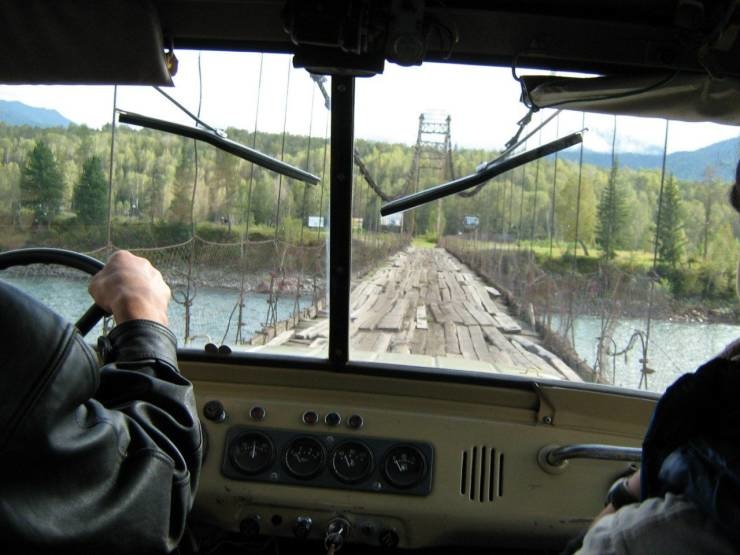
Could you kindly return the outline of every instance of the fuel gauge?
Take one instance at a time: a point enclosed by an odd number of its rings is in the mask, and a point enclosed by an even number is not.
[[[331,454],[331,469],[335,476],[341,481],[345,483],[355,483],[360,482],[368,478],[372,472],[373,468],[373,457],[372,453],[368,447],[362,443],[355,441],[347,441],[338,445]]]
[[[389,483],[398,488],[409,488],[419,483],[426,477],[427,471],[427,464],[426,459],[419,449],[410,445],[397,445],[390,449],[385,455],[382,468],[385,477]]]

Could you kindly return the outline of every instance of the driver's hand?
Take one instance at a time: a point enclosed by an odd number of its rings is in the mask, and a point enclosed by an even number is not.
[[[150,320],[166,325],[168,324],[167,309],[171,294],[159,271],[147,260],[122,250],[111,255],[105,267],[91,279],[88,290],[98,306],[113,314],[117,325],[129,320],[141,319]]]

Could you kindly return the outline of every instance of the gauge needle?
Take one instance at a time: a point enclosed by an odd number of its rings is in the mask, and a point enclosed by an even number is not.
[[[401,472],[405,471],[405,465],[402,465],[398,459],[394,458],[394,462],[396,465],[399,471]]]
[[[250,457],[254,459],[256,456],[256,442],[252,444],[252,448],[251,450]]]
[[[347,466],[350,467],[354,466],[353,465],[353,462],[349,459],[347,455],[343,455],[345,456],[343,457]]]

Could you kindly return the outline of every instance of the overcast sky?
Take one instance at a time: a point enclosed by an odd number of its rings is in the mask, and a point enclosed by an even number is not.
[[[519,101],[519,86],[508,69],[426,63],[422,67],[406,68],[387,63],[384,75],[357,80],[355,133],[357,137],[410,144],[416,141],[419,113],[433,111],[451,115],[453,145],[500,150],[516,129],[516,122],[528,111]],[[280,132],[287,112],[287,131],[296,134],[308,134],[310,125],[313,136],[324,136],[327,114],[318,89],[305,71],[291,68],[290,57],[283,55],[264,55],[258,126],[259,131]],[[254,128],[261,55],[203,52],[201,60],[203,89],[201,117],[215,127]],[[55,109],[72,121],[98,128],[111,120],[113,87],[0,86],[0,99],[21,101],[29,105]],[[663,147],[664,120],[620,117],[618,121],[618,149],[625,152],[659,152]],[[118,87],[118,108],[185,123],[193,123],[151,87]],[[737,127],[676,122],[671,124],[669,151],[693,150],[740,134]],[[174,89],[166,90],[193,112],[198,111],[198,56],[192,52],[178,52],[180,63]],[[604,151],[610,149],[613,116],[586,115],[586,148]],[[557,125],[561,136],[582,127],[581,113],[563,112],[558,119],[551,122],[541,137],[534,137],[530,145],[555,138]],[[553,113],[547,109],[533,116],[535,124]]]

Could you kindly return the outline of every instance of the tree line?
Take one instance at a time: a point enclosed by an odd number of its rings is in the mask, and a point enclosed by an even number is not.
[[[285,237],[301,238],[309,217],[326,215],[329,195],[326,179],[314,187],[279,176],[209,146],[164,133],[121,125],[117,127],[109,192],[111,126],[97,130],[82,126],[44,129],[0,124],[0,224],[15,229],[24,237],[39,229],[53,230],[55,225],[106,226],[109,208],[113,223],[147,226],[189,226],[203,224],[225,227],[231,235],[247,230]],[[503,243],[556,246],[556,256],[584,254],[636,264],[650,258],[657,240],[658,263],[669,269],[703,266],[719,274],[730,272],[736,261],[726,253],[737,251],[740,226],[724,199],[729,184],[717,179],[711,167],[705,168],[703,180],[690,183],[654,170],[635,170],[619,166],[618,154],[609,169],[559,159],[554,155],[497,177],[472,198],[453,196],[405,214],[407,232],[413,218],[413,233],[434,239],[437,232],[449,235],[461,233],[465,216],[478,216],[480,237]],[[446,177],[436,168],[413,173],[414,146],[358,140],[355,146],[376,183],[391,197],[440,183]],[[250,132],[228,128],[228,137],[323,177],[328,165],[325,138]],[[359,175],[355,175],[353,209],[356,229],[379,230],[380,199]],[[452,157],[452,174],[458,176],[474,172],[479,163],[495,158],[496,151],[455,148]]]

